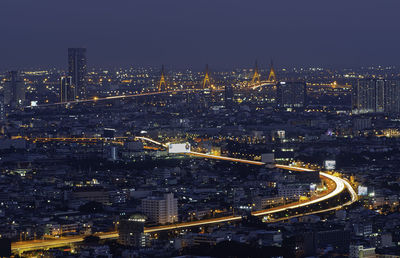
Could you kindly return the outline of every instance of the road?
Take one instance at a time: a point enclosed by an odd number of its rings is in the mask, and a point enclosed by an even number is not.
[[[338,209],[357,201],[358,197],[351,185],[344,179],[320,171],[320,176],[326,183],[328,190],[323,194],[316,198],[301,202],[292,203],[264,210],[252,212],[252,215],[257,216],[265,216],[291,209],[294,209],[325,201],[341,193],[346,189],[348,190],[351,196],[351,200],[345,204],[323,210],[294,215],[291,218]],[[83,241],[84,236],[71,236],[57,239],[47,240],[37,240],[14,242],[12,244],[12,250],[15,252],[65,246]],[[198,226],[203,226],[211,224],[232,222],[242,220],[241,216],[233,215],[217,218],[204,219],[197,221],[185,222],[169,225],[167,225],[145,228],[145,233],[152,233],[170,230],[174,230]],[[222,160],[226,161],[237,162],[254,165],[266,165],[262,162],[240,159],[195,152],[181,153],[183,154],[198,157]],[[303,172],[312,172],[313,170],[306,168],[275,164],[275,167],[282,169]],[[114,239],[118,237],[118,232],[103,232],[94,234],[102,239]],[[150,142],[165,147],[169,146],[146,137],[136,137],[134,138]]]
[[[34,106],[28,106],[25,108],[40,107],[44,107],[58,105],[77,104],[81,103],[94,102],[107,100],[118,99],[129,98],[145,96],[149,96],[165,94],[169,94],[183,92],[189,92],[204,91],[204,89],[180,89],[182,90],[164,91],[159,91],[149,92],[134,94],[121,95],[115,96],[101,97],[94,97],[89,99],[85,99],[62,102],[50,103],[46,104],[42,104]],[[222,89],[213,89],[213,91],[222,91]]]
[[[233,158],[221,156],[211,155],[212,154],[207,154],[196,152],[189,152],[185,153],[182,154],[184,154],[199,157],[214,159],[229,161],[243,163],[255,165],[265,165],[265,163],[261,162],[248,160]]]
[[[338,206],[323,210],[294,215],[289,218],[291,218],[338,209],[357,201],[358,197],[354,190],[346,180],[326,173],[320,172],[320,175],[323,180],[327,181],[327,185],[330,186],[326,193],[314,199],[308,201],[297,203],[293,203],[265,210],[252,212],[252,215],[257,216],[264,216],[283,211],[303,207],[312,204],[325,201],[341,193],[346,189],[348,190],[351,196],[351,200],[344,204]],[[13,252],[17,252],[58,247],[65,246],[83,241],[83,236],[72,236],[70,237],[64,237],[52,240],[37,240],[14,242],[12,244],[12,248]],[[197,221],[177,223],[178,224],[160,226],[145,228],[145,233],[153,233],[162,231],[180,229],[197,226],[203,226],[211,224],[232,222],[241,220],[242,216],[228,216],[217,218],[206,219]],[[118,232],[105,232],[94,234],[102,239],[114,239],[118,237]],[[281,165],[275,165],[282,169],[303,171],[305,172],[313,170]]]

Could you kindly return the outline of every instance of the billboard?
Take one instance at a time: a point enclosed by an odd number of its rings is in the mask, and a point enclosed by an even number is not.
[[[184,143],[174,144],[170,143],[168,147],[168,152],[171,153],[186,153],[190,152],[191,148],[190,144],[188,143]]]
[[[334,170],[336,167],[336,161],[334,160],[325,160],[324,162],[324,166],[326,170]]]
[[[261,161],[265,163],[274,163],[274,153],[265,153],[261,155]]]
[[[281,139],[284,139],[285,137],[285,131],[283,130],[279,130],[275,133],[277,133],[277,137]]]
[[[358,195],[363,196],[369,195],[368,194],[368,187],[364,186],[358,186]]]

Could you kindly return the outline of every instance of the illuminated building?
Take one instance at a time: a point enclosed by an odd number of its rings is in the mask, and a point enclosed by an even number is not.
[[[260,196],[257,196],[253,201],[255,210],[260,210],[265,209],[269,207],[279,205],[284,204],[285,200],[285,198],[278,196],[271,197],[269,196],[264,197]]]
[[[60,236],[61,235],[66,233],[77,232],[79,227],[78,223],[70,222],[71,223],[65,222],[66,223],[50,222],[52,223],[47,223],[44,230],[46,235]]]
[[[72,77],[72,82],[71,89],[74,95],[74,99],[80,99],[85,98],[86,94],[85,81],[87,67],[86,52],[86,48],[68,48],[68,76]]]
[[[5,118],[5,109],[4,100],[4,96],[2,95],[0,95],[0,121],[4,120]]]
[[[72,77],[70,76],[62,76],[60,80],[60,102],[65,102],[69,101],[74,100],[74,92],[73,92],[71,87],[72,85]]]
[[[115,129],[111,128],[104,128],[103,131],[103,137],[106,138],[111,139],[115,137],[116,131]]]
[[[384,89],[385,81],[381,79],[359,79],[353,88],[352,109],[356,113],[384,112]]]
[[[289,184],[287,185],[280,185],[278,188],[278,196],[287,198],[292,199],[297,199],[301,196],[306,196],[307,194],[310,190],[310,186],[307,184]]]
[[[303,82],[280,82],[278,85],[278,92],[277,94],[278,106],[282,108],[300,108],[305,106],[306,94],[306,84]]]
[[[69,196],[70,198],[70,205],[74,206],[78,206],[84,203],[92,201],[96,202],[101,203],[104,205],[108,205],[110,202],[110,198],[109,193],[105,190],[99,187],[85,187],[87,188],[81,187],[83,188],[78,188],[71,192]]]
[[[372,257],[376,257],[375,252],[375,248],[365,248],[361,245],[350,245],[349,256],[351,258],[357,258]]]
[[[126,219],[120,219],[118,227],[118,242],[123,245],[137,247],[144,247],[148,245],[149,241],[148,235],[144,234],[144,224],[146,220],[146,216],[139,214],[135,214]]]
[[[400,113],[400,81],[398,80],[387,80],[385,83],[384,93],[385,97],[384,102],[384,108],[385,112],[390,113]]]
[[[227,84],[226,86],[225,84],[225,106],[227,107],[231,107],[233,103],[234,96],[233,89],[232,85]]]
[[[20,79],[18,75],[18,71],[11,71],[8,73],[8,77],[5,83],[4,90],[4,105],[13,107],[13,108],[22,106],[24,104],[25,100],[25,93],[24,82]]]
[[[400,113],[400,81],[396,80],[372,79],[361,79],[357,81],[357,82],[354,88],[353,87],[352,105],[353,112],[358,113],[379,113],[383,112],[388,113]]]
[[[150,221],[160,224],[163,224],[177,222],[178,218],[177,200],[172,193],[168,193],[161,197],[156,197],[152,196],[142,200],[142,212],[148,217]]]

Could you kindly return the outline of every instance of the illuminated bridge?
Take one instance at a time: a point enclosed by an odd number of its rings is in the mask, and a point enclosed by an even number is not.
[[[168,85],[168,81],[165,73],[164,66],[162,66],[161,75],[158,85],[157,89],[155,91],[147,92],[143,92],[135,94],[130,94],[113,96],[103,97],[96,97],[85,99],[77,99],[70,101],[64,101],[53,103],[49,103],[31,106],[27,106],[26,108],[41,107],[76,104],[82,103],[95,102],[107,100],[120,99],[133,98],[147,96],[165,95],[170,94],[188,92],[186,93],[197,92],[201,92],[206,90],[216,92],[224,90],[212,85],[208,67],[206,64],[206,68],[205,72],[204,77],[201,83],[200,88],[190,89],[172,89]]]
[[[82,103],[95,102],[108,100],[119,99],[133,98],[146,96],[150,96],[163,95],[175,93],[189,92],[194,92],[205,91],[202,89],[176,89],[178,90],[168,91],[160,91],[148,92],[133,94],[122,95],[103,97],[95,97],[88,99],[79,99],[71,101],[58,102],[54,103],[42,104],[35,106],[27,106],[27,108],[38,107],[45,107],[59,105],[78,104]],[[220,89],[216,89],[213,91],[221,91]]]
[[[26,106],[26,108],[43,107],[47,107],[61,105],[68,105],[84,103],[96,102],[108,100],[123,99],[140,97],[149,96],[166,95],[176,93],[181,93],[185,92],[187,93],[207,91],[218,92],[223,91],[223,87],[217,87],[211,83],[212,79],[209,72],[208,65],[206,66],[204,77],[199,86],[199,88],[185,89],[173,89],[168,86],[168,81],[165,74],[164,66],[162,66],[161,74],[159,82],[156,90],[149,92],[143,92],[135,94],[129,94],[112,96],[102,97],[95,97],[84,99],[77,99],[69,101],[64,101],[53,103],[48,103],[36,105]],[[258,66],[256,61],[252,80],[247,83],[247,89],[257,89],[261,87],[268,86],[276,85],[277,81],[276,74],[272,62],[271,63],[270,71],[267,80],[261,80],[261,75],[258,70]]]

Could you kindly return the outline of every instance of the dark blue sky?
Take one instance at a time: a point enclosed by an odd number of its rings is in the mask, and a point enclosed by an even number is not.
[[[67,47],[87,47],[89,66],[159,65],[163,63],[173,67],[203,67],[206,62],[212,67],[227,68],[238,66],[252,66],[256,57],[264,66],[272,56],[279,66],[305,65],[350,66],[375,64],[398,65],[400,60],[400,0],[337,0],[333,1],[311,0],[153,0],[0,0],[0,69],[36,67],[66,66]]]

